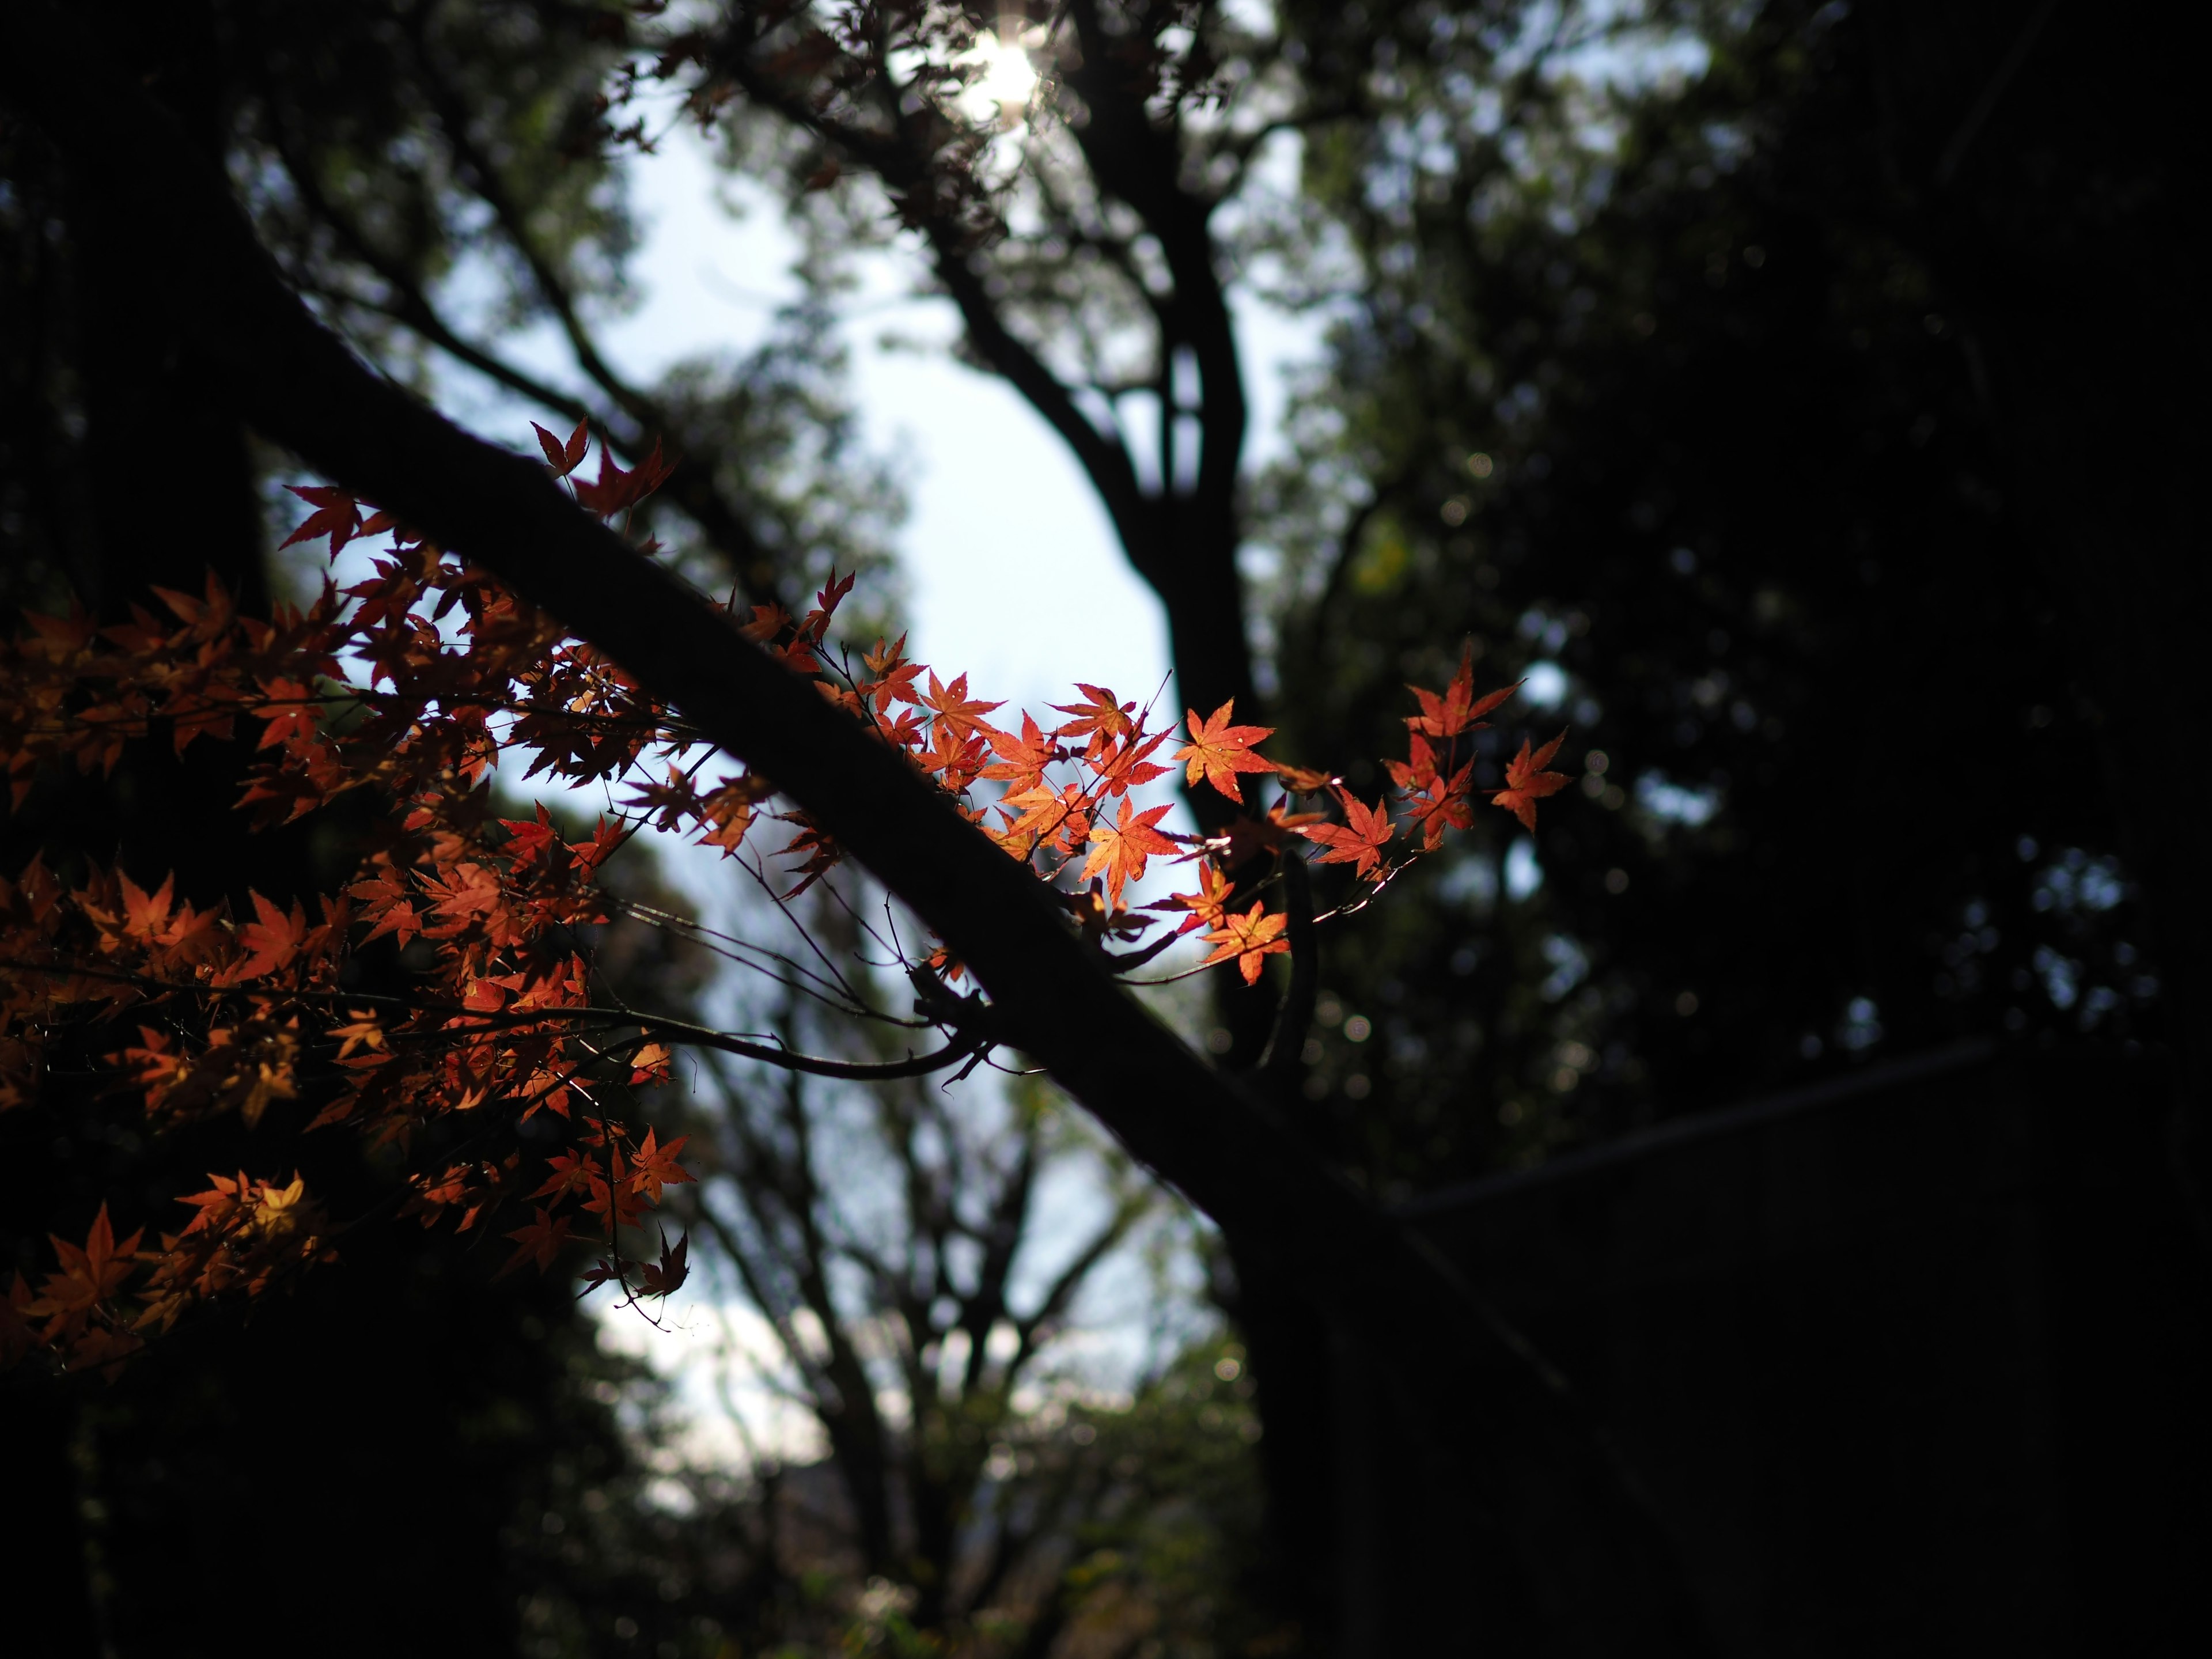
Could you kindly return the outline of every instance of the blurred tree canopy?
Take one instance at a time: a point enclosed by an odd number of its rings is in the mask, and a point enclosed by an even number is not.
[[[1680,12],[1641,60],[1583,49],[1548,80],[1471,74],[1450,13],[1426,5],[1315,19],[1315,76],[1372,85],[1379,24],[1396,94],[1372,122],[1334,129],[1308,151],[1309,216],[1342,232],[1357,281],[1339,293],[1329,363],[1303,394],[1296,453],[1262,482],[1282,718],[1300,735],[1387,725],[1400,680],[1431,672],[1464,631],[1553,704],[1584,764],[1585,810],[1546,839],[1541,878],[1503,844],[1429,878],[1436,902],[1379,914],[1329,970],[1376,1024],[1379,1067],[1334,1044],[1324,1078],[1338,1142],[1381,1182],[1419,1185],[1972,1033],[2137,1051],[2161,1037],[2160,983],[2098,738],[2110,712],[2084,678],[2079,616],[2037,566],[1991,380],[1990,322],[1919,234],[1925,209],[1893,168],[1869,109],[1884,70],[1870,25],[1840,6]],[[1344,1078],[1372,1073],[1374,1094],[1346,1098]]]

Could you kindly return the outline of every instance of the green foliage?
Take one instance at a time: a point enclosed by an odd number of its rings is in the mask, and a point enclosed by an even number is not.
[[[1990,1030],[2133,1042],[2159,1025],[2109,802],[2095,787],[2094,719],[2072,684],[2068,608],[2022,567],[2021,514],[1988,415],[1987,363],[1977,322],[1942,290],[1910,203],[1874,150],[1874,42],[1833,9],[1777,3],[1748,13],[1686,11],[1655,58],[1697,72],[1596,78],[1607,60],[1569,52],[1537,72],[1532,21],[1482,33],[1483,12],[1384,11],[1379,27],[1431,30],[1434,49],[1340,60],[1381,102],[1376,120],[1338,128],[1310,153],[1311,208],[1347,228],[1367,280],[1296,416],[1297,452],[1261,486],[1263,534],[1283,555],[1274,592],[1281,720],[1294,741],[1366,753],[1403,680],[1433,673],[1462,629],[1488,645],[1487,670],[1549,681],[1586,799],[1546,833],[1540,889],[1513,897],[1504,835],[1456,868],[1424,872],[1432,903],[1394,905],[1332,949],[1326,979],[1375,1020],[1372,1096],[1352,1098],[1336,1060],[1317,1073],[1335,1141],[1382,1182],[1430,1182],[1872,1058]],[[1316,18],[1317,61],[1351,50],[1341,21]]]

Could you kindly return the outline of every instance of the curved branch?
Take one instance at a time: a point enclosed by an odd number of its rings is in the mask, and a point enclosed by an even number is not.
[[[927,1075],[987,1052],[996,1041],[981,1031],[963,1032],[940,1049],[896,1061],[853,1062],[798,1053],[688,1022],[622,1008],[585,1006],[507,1012],[471,1010],[458,1005],[361,991],[238,986],[220,987],[167,981],[95,966],[30,963],[0,958],[0,970],[107,980],[155,992],[278,1001],[306,1001],[452,1016],[444,1030],[498,1030],[570,1022],[637,1029],[647,1035],[765,1063],[787,1071],[852,1081],[887,1081]]]

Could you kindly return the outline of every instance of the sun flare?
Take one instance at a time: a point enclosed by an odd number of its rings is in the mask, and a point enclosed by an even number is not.
[[[970,69],[972,76],[963,89],[961,103],[973,118],[1017,120],[1028,105],[1040,80],[1026,51],[1017,40],[1002,40],[997,32],[982,31],[974,49],[957,61]]]

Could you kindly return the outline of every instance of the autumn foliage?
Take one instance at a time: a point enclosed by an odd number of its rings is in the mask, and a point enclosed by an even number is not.
[[[241,615],[212,579],[202,594],[162,591],[121,624],[40,617],[0,653],[0,745],[17,809],[48,771],[112,772],[130,744],[256,739],[237,806],[257,828],[291,822],[355,791],[375,804],[374,828],[352,878],[309,904],[189,902],[171,873],[88,866],[65,878],[38,860],[0,883],[0,1110],[38,1098],[60,1045],[91,1054],[156,1130],[223,1114],[316,1134],[353,1134],[402,1157],[412,1217],[505,1235],[514,1266],[554,1267],[574,1240],[599,1249],[586,1280],[632,1300],[667,1296],[684,1280],[687,1244],[629,1253],[667,1188],[688,1182],[682,1147],[638,1121],[635,1091],[666,1079],[675,1048],[698,1043],[767,1063],[865,1079],[980,1063],[992,1050],[988,1008],[942,947],[893,945],[916,994],[913,1015],[890,1015],[841,974],[830,998],[850,1015],[943,1034],[936,1050],[874,1065],[823,1059],[622,1006],[600,982],[580,932],[625,909],[601,880],[609,859],[646,830],[715,847],[781,906],[825,878],[843,857],[834,837],[763,778],[732,763],[614,664],[475,569],[337,489],[301,488],[313,511],[291,541],[382,541],[368,575],[264,620]],[[764,604],[739,617],[743,631],[935,780],[975,827],[1047,883],[1112,972],[1133,975],[1188,933],[1249,982],[1293,942],[1275,877],[1308,844],[1370,893],[1473,817],[1475,733],[1511,689],[1474,696],[1471,653],[1441,692],[1416,688],[1406,759],[1387,762],[1394,791],[1370,804],[1328,774],[1262,757],[1270,727],[1237,724],[1231,704],[1175,725],[1102,685],[1018,719],[906,654],[904,638],[854,651],[832,637],[850,577],[827,585],[803,616]],[[150,1218],[121,1238],[105,1205],[79,1242],[54,1238],[54,1267],[34,1282],[18,1273],[0,1306],[0,1364],[37,1352],[72,1370],[110,1365],[210,1297],[255,1295],[329,1255],[343,1229],[294,1171],[213,1174],[167,1232]],[[667,473],[659,455],[627,472],[603,454],[596,480],[577,479],[588,434],[538,433],[549,465],[587,512],[620,521]],[[1132,792],[1175,771],[1246,809],[1212,837],[1178,835]],[[599,791],[614,806],[572,839],[543,803],[511,818],[495,810],[494,775]],[[1561,787],[1553,741],[1519,750],[1493,800],[1533,828],[1537,801]],[[1191,890],[1140,906],[1131,891],[1156,859],[1189,867]],[[526,1154],[516,1127],[540,1117],[558,1126],[556,1150]],[[1319,811],[1248,800],[1249,784],[1268,777]],[[418,1152],[439,1120],[462,1125],[435,1158]]]

